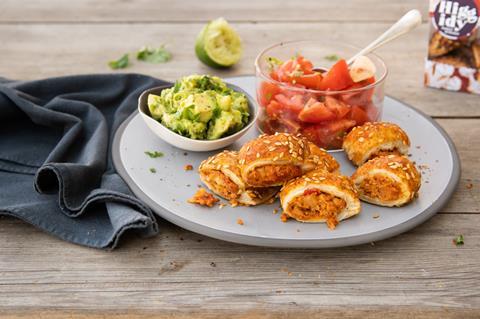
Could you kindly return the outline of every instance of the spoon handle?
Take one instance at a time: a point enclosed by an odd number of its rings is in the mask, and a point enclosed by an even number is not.
[[[418,10],[414,9],[409,11],[386,31],[362,50],[348,60],[347,63],[349,66],[358,56],[365,55],[373,51],[379,47],[393,40],[402,35],[407,33],[413,29],[421,24],[421,15]]]

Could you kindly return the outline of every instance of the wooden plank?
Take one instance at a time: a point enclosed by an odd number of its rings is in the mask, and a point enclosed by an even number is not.
[[[319,250],[296,250],[252,247],[233,244],[203,237],[167,224],[161,224],[162,234],[150,239],[131,238],[115,252],[94,250],[65,243],[40,232],[21,222],[8,218],[0,222],[0,310],[30,310],[54,308],[76,310],[119,311],[138,310],[170,312],[175,311],[212,313],[218,311],[237,313],[274,310],[283,313],[290,313],[289,318],[296,312],[335,309],[361,310],[377,307],[390,310],[405,307],[403,311],[447,311],[451,313],[465,309],[480,311],[480,295],[478,291],[480,280],[480,237],[477,226],[480,222],[480,215],[473,214],[459,215],[444,214],[436,216],[416,229],[392,239],[362,246]],[[451,239],[461,233],[465,235],[465,246],[455,247]]]
[[[332,308],[326,309],[322,308],[313,310],[302,309],[298,309],[294,311],[262,310],[257,310],[241,312],[213,311],[193,311],[189,312],[183,311],[172,312],[160,311],[131,310],[117,311],[99,311],[55,310],[7,311],[2,314],[2,319],[41,319],[45,318],[54,319],[103,319],[107,318],[128,319],[134,319],[138,318],[147,319],[188,319],[192,318],[205,319],[227,318],[232,319],[294,319],[298,318],[321,319],[337,318],[348,319],[363,319],[367,318],[376,319],[403,319],[407,318],[426,319],[456,319],[460,318],[465,319],[478,319],[478,309],[423,308],[401,307],[368,307],[368,309],[355,309],[343,307],[341,308]]]
[[[454,195],[447,205],[441,210],[444,212],[457,212],[480,213],[480,173],[478,169],[478,157],[480,153],[480,146],[477,146],[478,143],[472,143],[472,141],[477,140],[480,133],[480,119],[438,119],[437,121],[446,131],[452,139],[456,147],[460,158],[462,169],[461,179]]]
[[[388,24],[382,23],[368,24],[347,22],[342,24],[332,23],[275,23],[235,24],[244,41],[245,53],[243,58],[237,66],[229,70],[214,70],[203,65],[197,60],[193,48],[195,38],[202,26],[201,24],[118,24],[73,25],[51,24],[17,25],[0,25],[0,42],[9,44],[3,47],[0,62],[0,74],[5,77],[17,79],[34,79],[72,74],[103,73],[112,71],[107,67],[107,61],[120,57],[124,52],[133,52],[145,44],[156,45],[165,42],[173,54],[173,58],[169,63],[154,65],[133,61],[133,65],[123,71],[143,73],[169,80],[193,73],[210,73],[222,76],[229,76],[254,73],[253,65],[256,55],[268,45],[297,38],[318,38],[321,46],[321,35],[339,39],[343,42],[364,45],[387,28]],[[480,117],[479,96],[428,89],[423,86],[423,68],[426,49],[427,28],[424,24],[419,30],[415,31],[379,50],[390,69],[386,85],[386,93],[413,105],[431,115],[438,116]]]
[[[420,8],[426,17],[428,1],[409,0],[392,2],[377,0],[370,0],[342,1],[341,5],[335,2],[329,1],[305,0],[300,3],[286,0],[265,0],[255,1],[254,7],[249,1],[226,1],[204,0],[175,1],[137,0],[132,1],[110,0],[99,1],[89,0],[83,0],[66,2],[61,0],[28,0],[20,2],[13,0],[2,0],[0,7],[0,22],[102,22],[164,22],[207,21],[222,16],[232,21],[245,21],[249,22],[262,21],[310,21],[314,22],[329,21],[359,21],[366,22],[393,21],[412,8]]]

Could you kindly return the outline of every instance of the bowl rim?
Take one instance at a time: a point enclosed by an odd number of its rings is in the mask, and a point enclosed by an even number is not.
[[[368,54],[376,58],[383,68],[383,72],[378,80],[373,83],[363,87],[346,90],[335,91],[331,90],[320,90],[301,88],[289,85],[288,83],[278,81],[265,74],[260,67],[260,59],[270,50],[274,48],[289,45],[303,43],[336,43],[340,45],[349,47],[358,51],[361,49],[356,46],[329,39],[301,39],[299,40],[283,41],[269,46],[261,51],[257,56],[254,63],[257,76],[273,83],[283,88],[294,91],[313,93],[327,95],[332,95],[359,92],[374,88],[384,82],[388,73],[388,69],[384,60],[378,55],[372,52]]]
[[[249,122],[240,130],[230,135],[218,139],[210,140],[198,140],[183,136],[171,130],[160,122],[152,117],[148,110],[148,106],[146,102],[149,94],[154,91],[160,90],[161,91],[165,89],[173,87],[174,83],[157,86],[144,90],[140,95],[138,99],[138,109],[139,113],[146,116],[160,126],[162,130],[188,143],[202,144],[205,145],[217,143],[226,142],[238,136],[239,137],[252,127],[257,121],[259,114],[259,108],[256,102],[246,91],[235,85],[225,82],[227,86],[238,92],[243,93],[247,98],[250,111],[253,111],[253,114],[250,114]],[[141,102],[145,99],[145,103]]]

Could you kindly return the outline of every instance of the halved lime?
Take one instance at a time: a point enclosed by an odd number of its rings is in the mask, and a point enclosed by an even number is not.
[[[224,18],[219,18],[209,22],[201,31],[197,38],[195,46],[195,51],[197,56],[202,62],[211,67],[218,68],[222,68],[229,67],[238,62],[241,57],[243,51],[240,37],[237,33],[228,23]]]

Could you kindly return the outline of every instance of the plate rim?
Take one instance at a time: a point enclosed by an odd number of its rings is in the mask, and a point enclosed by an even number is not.
[[[144,193],[129,175],[121,160],[120,153],[120,141],[127,126],[136,116],[140,116],[137,109],[127,118],[123,121],[114,134],[111,151],[113,164],[117,172],[122,178],[135,196],[144,202],[160,217],[187,230],[217,239],[246,245],[285,248],[327,248],[359,245],[394,237],[418,226],[432,217],[449,201],[457,187],[461,174],[461,163],[455,145],[445,130],[431,117],[422,111],[390,95],[386,95],[386,97],[402,104],[428,121],[438,130],[446,142],[452,157],[453,168],[447,186],[439,196],[438,200],[414,217],[403,222],[379,231],[341,238],[321,239],[277,239],[234,233],[228,231],[215,229],[186,219],[167,210]],[[255,77],[251,75],[241,75],[224,78],[226,80],[244,77]]]

